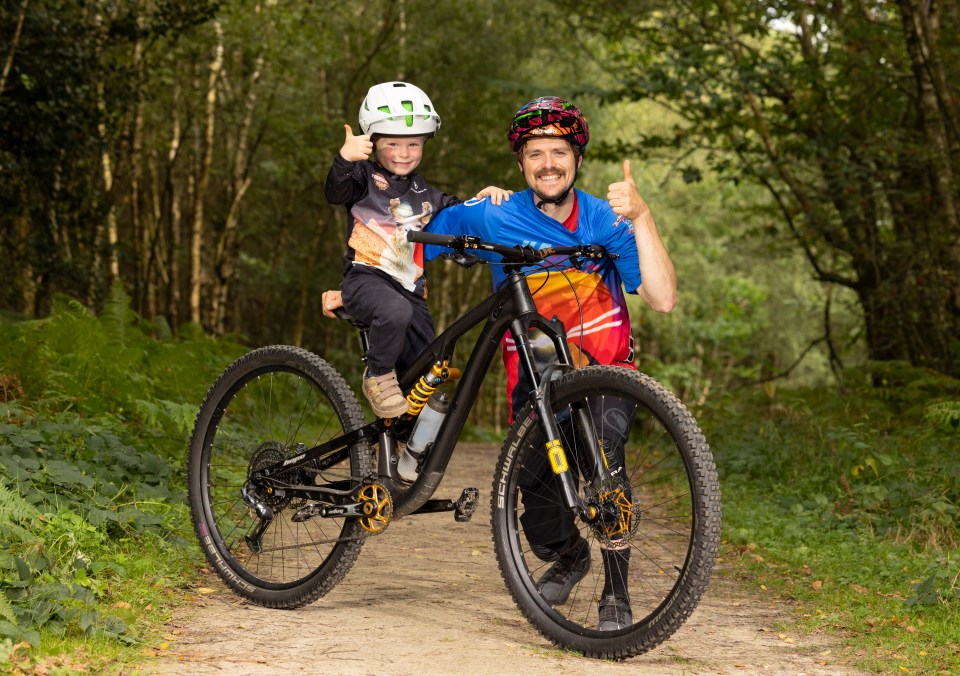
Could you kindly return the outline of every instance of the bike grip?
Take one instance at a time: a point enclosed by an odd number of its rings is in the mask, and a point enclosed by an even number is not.
[[[457,237],[453,235],[445,235],[414,230],[407,231],[407,240],[411,242],[448,247],[454,247],[457,241]]]

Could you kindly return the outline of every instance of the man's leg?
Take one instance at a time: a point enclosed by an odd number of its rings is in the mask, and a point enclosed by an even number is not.
[[[601,545],[601,556],[604,572],[604,583],[598,608],[599,616],[598,628],[602,630],[616,630],[632,624],[628,580],[630,549],[628,544],[619,545],[615,537],[609,545]],[[627,500],[633,500],[633,494],[625,474],[625,448],[635,416],[635,406],[626,402],[605,400],[591,400],[590,408],[597,434],[602,444],[608,467],[615,478],[622,478]]]

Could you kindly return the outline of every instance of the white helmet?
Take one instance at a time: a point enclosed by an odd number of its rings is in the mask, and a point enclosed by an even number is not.
[[[370,135],[401,136],[433,136],[440,125],[440,118],[427,95],[419,87],[403,82],[395,81],[375,85],[370,88],[361,106],[359,117],[360,126],[364,134]]]

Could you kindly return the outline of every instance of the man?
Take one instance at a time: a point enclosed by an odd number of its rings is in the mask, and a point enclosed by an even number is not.
[[[474,200],[448,208],[435,216],[426,229],[439,234],[470,235],[506,245],[528,245],[536,248],[581,244],[601,244],[620,259],[588,263],[582,270],[568,268],[563,276],[533,267],[527,277],[540,313],[547,317],[557,316],[564,323],[577,365],[604,364],[634,369],[633,344],[623,288],[636,293],[654,310],[668,313],[676,304],[676,273],[648,207],[640,195],[630,173],[629,160],[623,163],[623,180],[609,185],[606,201],[573,189],[589,138],[588,123],[577,106],[557,97],[541,97],[524,105],[515,115],[507,135],[528,189],[495,206],[488,200]],[[533,476],[522,483],[524,507],[523,530],[536,556],[554,563],[537,583],[543,598],[554,606],[565,603],[573,587],[588,574],[590,562],[589,547],[569,515],[543,515],[558,500],[543,493],[552,483]],[[601,630],[619,629],[632,623],[626,579],[630,550],[612,545],[601,549],[606,583],[598,606]],[[529,389],[518,366],[518,356],[508,336],[503,345],[512,418],[526,402]],[[504,278],[503,270],[492,267],[495,288]],[[437,247],[426,247],[426,259],[441,253]],[[622,447],[614,451],[622,463]]]

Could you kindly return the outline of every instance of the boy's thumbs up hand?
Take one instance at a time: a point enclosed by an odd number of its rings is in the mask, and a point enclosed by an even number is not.
[[[634,221],[638,219],[648,208],[645,202],[640,196],[631,172],[629,160],[625,159],[622,166],[623,170],[623,180],[609,184],[607,199],[616,214],[622,215]]]
[[[367,159],[373,151],[373,143],[368,135],[354,135],[350,124],[344,124],[345,132],[345,140],[343,145],[340,150],[340,155],[346,160],[352,162]]]

